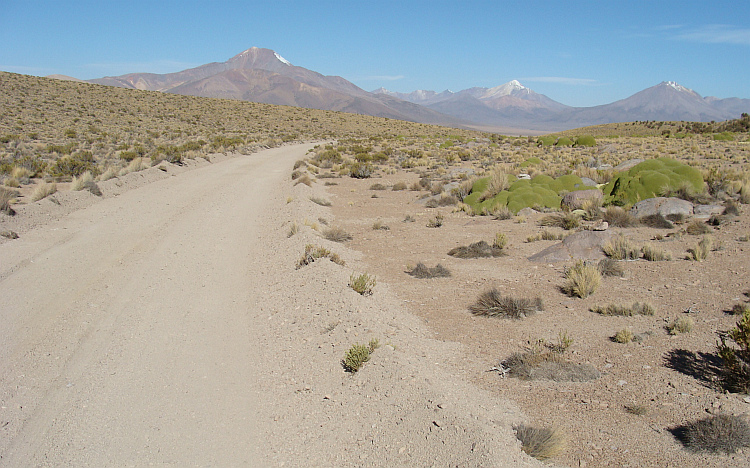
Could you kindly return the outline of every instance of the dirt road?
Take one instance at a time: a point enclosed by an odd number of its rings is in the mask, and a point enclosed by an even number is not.
[[[323,208],[309,202],[309,194],[321,187],[292,186],[288,179],[292,164],[312,145],[297,145],[229,159],[147,184],[103,200],[0,245],[0,466],[299,466],[412,465],[513,466],[537,464],[520,452],[509,426],[521,416],[504,401],[476,401],[478,393],[432,361],[448,350],[446,362],[459,357],[461,351],[427,339],[415,318],[404,316],[385,286],[372,298],[364,298],[345,287],[351,270],[319,262],[299,271],[293,267],[305,243],[320,238],[309,228],[289,240],[286,236],[289,220],[317,216]],[[371,335],[394,343],[376,352],[373,361],[355,376],[344,373],[339,363],[346,347]],[[341,249],[343,256],[356,267],[356,254]]]

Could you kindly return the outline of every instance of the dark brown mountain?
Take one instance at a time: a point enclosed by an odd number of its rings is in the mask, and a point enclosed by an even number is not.
[[[89,81],[97,84],[206,97],[223,98],[363,114],[426,123],[454,126],[464,126],[469,123],[418,105],[387,96],[371,94],[339,76],[327,76],[292,64],[272,50],[253,47],[240,53],[225,62],[208,64],[174,73],[164,74],[135,73],[114,77],[107,77]]]

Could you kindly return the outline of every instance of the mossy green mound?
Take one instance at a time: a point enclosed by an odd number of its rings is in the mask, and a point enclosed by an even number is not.
[[[557,139],[553,136],[542,136],[537,139],[537,146],[543,147],[555,145],[554,144]]]
[[[594,137],[589,135],[584,135],[576,138],[575,142],[575,146],[580,147],[593,147],[597,145],[596,141]]]
[[[554,146],[558,147],[565,146],[573,146],[574,143],[570,138],[566,137],[562,137],[558,138],[554,145]]]
[[[525,168],[526,168],[533,165],[538,165],[542,164],[542,160],[540,158],[536,157],[531,157],[526,160],[520,164],[520,167]]]
[[[698,170],[672,159],[663,157],[642,162],[614,178],[602,190],[605,197],[605,203],[621,205],[632,204],[642,200],[659,196],[667,189],[677,189],[684,186],[701,194],[704,190],[704,183],[702,175]]]
[[[554,179],[547,175],[539,175],[530,180],[522,179],[512,181],[508,189],[500,192],[495,197],[479,202],[483,193],[487,188],[489,178],[483,178],[476,181],[472,188],[472,192],[463,201],[473,209],[475,213],[491,212],[500,207],[507,206],[514,214],[524,208],[537,206],[554,209],[560,207],[561,195],[565,192],[579,190],[592,189],[583,184],[581,178],[575,175],[565,175]]]

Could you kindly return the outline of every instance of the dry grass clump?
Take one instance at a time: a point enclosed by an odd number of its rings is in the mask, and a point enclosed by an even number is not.
[[[130,163],[119,171],[119,175],[122,176],[126,175],[130,173],[137,172],[147,169],[151,167],[151,160],[146,158],[138,157],[130,161]]]
[[[542,240],[561,240],[565,237],[563,233],[556,233],[552,231],[546,229],[541,232],[527,238],[526,241],[528,243],[534,242]]]
[[[562,286],[562,290],[569,295],[585,298],[594,293],[601,283],[601,274],[596,266],[588,264],[579,259],[575,265],[567,269],[565,273],[566,283]]]
[[[497,220],[505,220],[513,218],[514,214],[506,205],[500,205],[491,212],[492,216]]]
[[[620,263],[616,260],[609,258],[605,258],[600,260],[597,264],[597,268],[602,276],[603,277],[624,277],[624,270]]]
[[[714,453],[725,453],[729,454],[736,453],[740,448],[750,447],[750,426],[745,417],[729,415],[713,415],[700,420],[691,422],[674,430],[680,440],[689,450],[696,452],[704,451]]]
[[[310,187],[312,186],[313,181],[308,174],[305,174],[298,177],[295,182],[294,185],[302,184],[306,185]]]
[[[731,310],[732,315],[743,315],[746,313],[750,313],[750,304],[744,303],[736,303],[738,304],[734,304]]]
[[[438,213],[435,217],[429,220],[426,226],[426,227],[433,228],[437,228],[442,227],[442,226],[444,222],[444,217],[442,214]]]
[[[102,196],[102,192],[94,181],[94,177],[90,171],[87,171],[78,177],[73,177],[72,182],[70,188],[73,191],[80,191],[85,189],[97,196]]]
[[[380,191],[388,190],[387,189],[387,188],[384,184],[380,183],[374,183],[376,184],[372,184],[369,188],[369,190]]]
[[[577,214],[572,212],[561,212],[548,215],[540,219],[539,224],[540,226],[557,227],[567,230],[575,229],[580,226],[581,217]]]
[[[612,227],[634,227],[638,225],[638,221],[631,213],[620,207],[610,205],[604,213],[602,218]]]
[[[400,191],[407,190],[408,186],[406,182],[402,181],[400,181],[393,184],[392,191]]]
[[[688,234],[693,235],[702,235],[711,233],[712,229],[704,222],[699,220],[693,220],[685,229]]]
[[[473,258],[498,257],[508,255],[504,250],[504,243],[501,247],[496,243],[491,246],[486,241],[479,241],[466,246],[461,246],[451,249],[448,253],[448,255],[458,258],[468,259]]]
[[[546,460],[556,456],[564,451],[566,446],[566,439],[564,433],[559,428],[539,428],[523,425],[516,427],[516,435],[519,441],[521,441],[523,451],[529,455],[539,460]]]
[[[689,317],[679,317],[666,327],[667,330],[670,335],[675,335],[685,333],[689,333],[692,329],[694,325],[693,320]]]
[[[364,296],[371,295],[372,291],[376,284],[376,278],[365,273],[358,275],[353,273],[350,277],[349,286],[359,294]]]
[[[643,258],[648,261],[672,261],[672,254],[668,251],[660,246],[649,243],[644,244],[642,248]]]
[[[423,279],[428,279],[442,277],[450,277],[451,275],[450,271],[446,268],[439,264],[434,267],[427,267],[423,262],[418,262],[416,266],[406,272],[413,277]]]
[[[563,354],[574,341],[565,333],[558,333],[558,343],[550,343],[540,339],[527,348],[525,352],[515,353],[500,363],[500,368],[509,376],[523,380],[549,380],[557,382],[584,382],[597,379],[602,375],[590,364],[577,364],[564,359]]]
[[[110,166],[106,168],[106,170],[98,177],[98,181],[103,182],[117,177],[118,171],[117,167]]]
[[[290,227],[290,229],[287,235],[288,239],[289,238],[295,235],[299,232],[300,229],[298,224],[295,221]]]
[[[627,413],[639,416],[646,415],[648,412],[648,408],[646,405],[636,404],[627,404],[623,407]]]
[[[326,229],[323,233],[324,238],[331,241],[340,243],[352,240],[353,238],[350,234],[340,227],[333,226]]]
[[[700,262],[706,259],[711,250],[713,246],[713,238],[710,236],[704,236],[701,240],[695,247],[688,249],[688,259]]]
[[[639,258],[641,250],[635,243],[621,234],[605,243],[602,247],[603,252],[610,258],[617,260],[631,260]]]
[[[674,224],[671,222],[661,214],[655,214],[643,217],[639,220],[642,225],[647,226],[652,228],[665,229],[670,229],[674,228]]]
[[[372,228],[374,230],[390,230],[390,227],[382,222],[381,220],[378,220],[373,223]]]
[[[623,344],[630,343],[634,338],[634,334],[628,327],[617,332],[613,338],[612,338],[615,342]]]
[[[15,198],[15,191],[5,189],[0,187],[0,212],[5,214],[11,216],[15,215],[15,210],[12,209],[11,203]]]
[[[647,303],[634,302],[631,306],[627,306],[612,304],[603,307],[599,306],[593,307],[590,311],[606,316],[623,316],[646,315],[651,316],[655,314],[655,308],[651,305]]]
[[[57,190],[57,187],[55,183],[42,182],[36,186],[32,192],[30,197],[32,202],[38,201],[43,199],[50,195],[54,194]]]
[[[486,189],[479,199],[480,202],[486,200],[493,198],[502,191],[507,189],[510,185],[507,174],[501,169],[496,169],[490,174],[490,178]]]
[[[309,198],[311,201],[321,206],[328,207],[332,206],[332,202],[321,197],[319,197],[314,196]]]
[[[296,267],[297,269],[310,264],[321,258],[329,258],[329,260],[344,267],[345,263],[338,254],[330,252],[329,250],[323,247],[307,244],[303,255],[298,262]]]
[[[480,294],[475,303],[469,306],[469,310],[475,315],[519,319],[532,315],[538,311],[543,310],[543,302],[539,296],[533,300],[526,298],[513,298],[509,296],[503,296],[498,289],[493,288]]]

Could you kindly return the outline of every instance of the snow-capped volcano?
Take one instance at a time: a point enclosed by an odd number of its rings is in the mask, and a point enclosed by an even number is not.
[[[517,95],[519,92],[528,94],[532,92],[531,90],[523,86],[520,82],[516,80],[511,81],[499,86],[488,89],[486,91],[479,99],[488,99],[505,96],[512,95]]]

